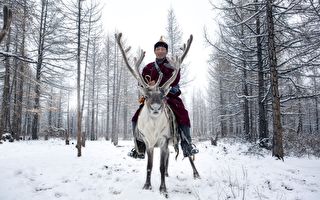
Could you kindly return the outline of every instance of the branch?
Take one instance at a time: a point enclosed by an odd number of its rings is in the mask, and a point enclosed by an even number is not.
[[[6,52],[0,51],[0,55],[2,55],[6,57],[12,57],[24,62],[31,63],[37,64],[36,63],[38,62],[30,58],[24,57],[8,52]]]

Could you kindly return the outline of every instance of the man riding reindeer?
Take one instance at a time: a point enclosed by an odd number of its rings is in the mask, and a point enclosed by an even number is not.
[[[188,157],[193,155],[199,152],[199,151],[192,143],[190,132],[190,121],[188,113],[180,97],[181,92],[179,88],[180,74],[180,69],[175,80],[171,85],[170,91],[167,96],[167,102],[174,114],[176,118],[178,125],[178,130],[180,134],[181,142],[181,148],[182,148],[184,157]],[[174,68],[170,64],[166,56],[168,52],[168,47],[167,43],[163,41],[162,36],[159,41],[154,45],[154,52],[156,56],[156,61],[150,63],[144,67],[142,72],[142,76],[146,82],[150,85],[154,85],[157,81],[161,72],[163,76],[159,85],[161,87],[172,75]],[[127,154],[134,158],[139,158],[143,159],[145,155],[146,146],[144,142],[135,137],[135,133],[134,132],[135,147]],[[141,110],[144,105],[144,97],[142,96],[139,101],[140,102],[140,106],[133,117],[132,122],[133,132],[135,131],[139,114]]]

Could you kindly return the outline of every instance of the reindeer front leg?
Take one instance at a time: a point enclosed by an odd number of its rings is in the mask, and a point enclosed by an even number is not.
[[[167,174],[168,159],[169,155],[168,143],[166,143],[161,149],[160,162],[160,166],[161,180],[160,189],[160,193],[165,194],[163,195],[167,196],[167,189],[165,183],[165,178]]]
[[[146,181],[144,185],[143,189],[151,190],[152,189],[151,184],[151,175],[153,164],[153,156],[154,148],[152,147],[153,148],[148,148],[147,151],[148,158],[147,169],[147,174]]]

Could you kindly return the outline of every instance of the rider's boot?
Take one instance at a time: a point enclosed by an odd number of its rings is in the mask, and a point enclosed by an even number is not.
[[[185,125],[179,125],[179,129],[181,140],[181,146],[183,151],[184,157],[188,157],[193,155],[199,153],[199,151],[193,143],[192,145],[192,141],[190,133],[190,127]]]
[[[145,146],[144,142],[137,139],[135,135],[136,123],[137,122],[132,122],[133,132],[134,140],[135,144],[135,148],[134,148],[128,153],[128,157],[129,156],[133,158],[137,158],[144,159],[145,157],[146,146]]]

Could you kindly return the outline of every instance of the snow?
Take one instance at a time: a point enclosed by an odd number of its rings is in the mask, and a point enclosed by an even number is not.
[[[159,150],[156,149],[151,181],[153,190],[143,190],[146,173],[146,160],[137,160],[126,156],[132,147],[132,141],[119,141],[119,146],[115,147],[108,141],[86,141],[86,147],[82,149],[83,157],[77,157],[75,145],[65,145],[63,140],[51,140],[47,141],[23,141],[11,143],[5,142],[0,145],[0,200],[43,200],[49,199],[74,200],[141,199],[166,199],[159,191],[160,182],[159,161]],[[204,200],[208,199],[217,200],[231,199],[262,200],[266,199],[275,200],[320,200],[320,160],[316,158],[307,158],[286,157],[284,162],[277,160],[267,152],[262,151],[260,156],[248,153],[248,145],[230,142],[220,142],[217,146],[213,146],[208,142],[198,142],[197,146],[201,151],[196,157],[195,163],[202,179],[193,180],[192,170],[188,160],[179,156],[177,161],[174,160],[174,153],[171,147],[169,166],[169,177],[165,179],[170,199],[183,200],[199,199]]]

